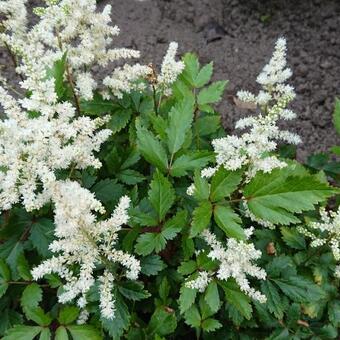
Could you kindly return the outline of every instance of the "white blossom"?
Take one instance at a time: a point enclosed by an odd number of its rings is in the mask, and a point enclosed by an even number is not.
[[[59,103],[54,106],[53,115],[41,115],[32,119],[27,112],[21,108],[19,103],[0,86],[0,104],[8,118],[0,121],[0,164],[4,165],[0,170],[0,209],[8,209],[14,204],[21,200],[24,206],[28,211],[40,208],[51,199],[53,192],[53,184],[56,180],[55,174],[56,170],[65,170],[71,167],[75,169],[83,169],[89,166],[100,167],[101,163],[94,157],[94,152],[99,151],[100,146],[110,135],[111,131],[107,129],[98,130],[105,121],[100,118],[94,120],[84,116],[75,118],[75,109],[69,102]]]
[[[337,265],[335,269],[334,275],[335,277],[340,279],[340,265]]]
[[[251,287],[247,276],[251,276],[261,280],[266,280],[266,272],[257,266],[253,262],[261,257],[261,252],[255,249],[253,244],[231,238],[227,239],[225,248],[221,241],[217,240],[216,236],[208,230],[204,230],[201,235],[203,238],[211,248],[208,254],[208,257],[219,262],[219,268],[216,273],[216,277],[220,280],[227,280],[230,278],[234,278],[242,291],[253,299],[262,303],[266,301],[266,297],[258,291],[252,287]],[[186,283],[186,287],[197,289],[203,293],[214,273],[200,272],[198,278]],[[251,229],[247,231],[247,236],[250,237],[253,230]]]
[[[77,324],[82,325],[82,324],[86,324],[87,321],[89,317],[89,313],[87,309],[82,309],[77,319]]]
[[[212,144],[216,155],[217,168],[222,165],[228,170],[236,170],[246,166],[248,167],[247,174],[248,179],[252,178],[259,170],[269,174],[273,169],[285,167],[286,163],[273,154],[277,147],[278,141],[294,144],[300,143],[300,137],[293,133],[280,130],[278,123],[279,119],[289,120],[295,118],[295,113],[288,109],[287,106],[295,97],[294,89],[289,85],[284,83],[292,74],[290,69],[286,68],[286,43],[285,39],[281,38],[276,43],[275,50],[271,59],[265,67],[257,79],[257,82],[263,86],[257,96],[248,91],[239,91],[237,95],[241,101],[254,103],[260,106],[261,112],[258,116],[247,117],[239,120],[236,124],[236,129],[249,129],[240,136],[233,135],[213,140]],[[204,175],[206,170],[203,170]]]
[[[186,192],[188,196],[193,196],[196,189],[195,186],[195,184],[193,183],[188,187]]]
[[[176,61],[175,59],[178,47],[178,42],[171,42],[164,58],[161,67],[161,72],[159,76],[158,74],[157,81],[157,86],[167,95],[171,94],[171,86],[177,79],[183,70],[185,66],[182,61]]]
[[[274,52],[272,57],[267,65],[263,69],[257,79],[257,82],[265,87],[274,86],[277,84],[284,83],[287,79],[291,77],[292,71],[288,68],[286,68],[287,61],[286,60],[286,38],[279,38],[276,43]]]
[[[312,239],[311,246],[314,247],[319,247],[324,245],[328,245],[331,249],[335,260],[340,262],[340,206],[337,211],[332,211],[328,212],[323,208],[320,209],[321,222],[310,222],[307,226],[307,228],[302,226],[298,227],[299,232],[308,237]]]
[[[114,317],[115,309],[112,290],[113,288],[114,275],[106,270],[105,271],[103,275],[99,277],[100,285],[99,289],[100,291],[100,308],[102,316],[107,319],[113,319]]]
[[[218,169],[218,167],[210,167],[203,169],[201,172],[201,177],[204,178],[209,178],[213,176]]]
[[[19,37],[25,32],[27,24],[27,15],[26,6],[27,0],[2,0],[0,3],[0,12],[5,18],[1,22],[1,26],[9,33],[14,36]]]
[[[66,61],[67,81],[77,88],[78,94],[87,100],[91,99],[97,86],[93,76],[98,67],[106,67],[113,62],[140,57],[139,51],[126,48],[111,48],[112,41],[120,32],[119,27],[111,25],[111,5],[106,5],[101,12],[97,11],[96,0],[61,0],[59,1],[47,1],[45,7],[35,8],[35,13],[40,16],[40,20],[30,29],[26,29],[26,23],[23,24],[24,30],[20,37],[9,32],[0,33],[0,41],[7,45],[14,54],[18,56],[19,64],[16,70],[23,76],[24,80],[21,84],[22,88],[27,89],[32,93],[30,97],[23,100],[22,105],[28,110],[53,114],[53,106],[57,100],[55,89],[54,79],[49,79],[47,70],[53,68],[54,63],[64,57]],[[130,87],[127,81],[135,82],[137,74],[144,76],[148,67],[144,65],[143,72],[141,65],[133,67],[130,70],[130,77],[124,78],[124,86],[115,91],[121,96],[121,92]],[[0,1],[0,13],[9,14],[22,8],[25,1]],[[111,80],[118,76],[117,82],[121,81],[121,73],[128,72],[128,68],[124,66],[116,69],[108,76]],[[17,17],[18,21],[24,21]],[[132,84],[131,89],[136,85]],[[96,70],[92,69],[96,65]]]
[[[104,208],[91,192],[81,187],[78,183],[69,180],[56,182],[54,186],[53,200],[55,207],[55,234],[57,239],[50,244],[49,248],[55,255],[51,258],[46,260],[32,270],[32,275],[35,280],[42,278],[45,274],[55,273],[65,280],[62,292],[59,296],[59,303],[65,303],[77,299],[77,304],[81,309],[87,305],[86,294],[98,279],[101,283],[100,287],[100,305],[103,315],[108,318],[112,318],[114,314],[114,301],[109,299],[109,295],[114,279],[113,275],[107,272],[96,280],[94,272],[98,265],[107,265],[107,263],[117,263],[123,265],[126,269],[126,277],[130,279],[137,279],[140,269],[140,263],[133,256],[115,248],[118,240],[118,233],[122,225],[128,221],[127,211],[130,200],[125,196],[121,198],[119,203],[109,219],[98,222],[94,212],[104,213]],[[73,271],[74,266],[80,267],[78,271]]]
[[[209,278],[209,273],[205,271],[200,271],[197,277],[197,278],[194,279],[186,282],[185,285],[187,287],[192,289],[196,289],[200,292],[203,293],[209,284],[211,280],[210,276]]]
[[[86,100],[90,100],[93,99],[93,92],[97,85],[96,81],[95,81],[90,73],[80,73],[79,75],[78,73],[76,85],[79,92],[80,96]]]
[[[253,214],[250,210],[246,201],[245,200],[242,203],[244,210],[244,215],[249,218],[252,219],[250,220],[257,223],[260,225],[270,229],[275,229],[275,225],[272,223],[268,221],[260,219]],[[242,198],[244,199],[244,197]]]
[[[145,78],[153,71],[149,66],[139,65],[141,64],[130,65],[126,64],[121,68],[116,68],[112,74],[104,79],[103,84],[109,88],[113,95],[121,99],[124,93],[129,93],[134,90],[143,90],[145,86],[143,82],[138,82],[141,78]]]

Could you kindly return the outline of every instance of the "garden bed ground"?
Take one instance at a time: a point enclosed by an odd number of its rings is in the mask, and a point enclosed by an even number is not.
[[[256,76],[271,55],[275,41],[279,36],[284,35],[288,41],[288,59],[294,73],[292,81],[298,95],[292,106],[298,114],[298,119],[288,124],[303,137],[303,142],[298,151],[298,158],[303,159],[312,152],[326,150],[336,143],[340,144],[340,139],[336,134],[332,124],[332,114],[335,96],[340,95],[340,1],[336,0],[194,0],[100,0],[100,6],[110,3],[113,7],[113,20],[121,29],[121,36],[116,40],[116,44],[139,49],[142,53],[142,60],[146,62],[154,61],[158,65],[167,48],[168,42],[174,40],[180,43],[180,52],[193,51],[198,53],[203,64],[212,60],[215,64],[215,78],[230,80],[226,94],[226,98],[220,106],[227,132],[232,132],[235,121],[248,112],[235,107],[228,98],[241,88],[251,90],[256,90]],[[5,64],[10,62],[4,53],[0,51],[0,64]],[[32,6],[40,4],[42,0],[29,0]]]
[[[289,124],[303,137],[303,143],[299,148],[299,158],[304,159],[309,153],[326,149],[336,143],[340,143],[332,125],[332,113],[335,95],[340,95],[340,1],[314,0],[274,0],[270,1],[240,0],[147,0],[143,1],[127,0],[102,1],[113,5],[113,20],[121,29],[120,43],[142,50],[143,60],[159,62],[170,40],[179,41],[181,52],[192,51],[198,52],[203,62],[215,61],[216,78],[230,80],[226,95],[231,95],[241,88],[252,90],[256,88],[255,77],[271,55],[275,41],[281,34],[288,39],[288,59],[294,73],[293,82],[298,96],[293,105],[299,119]],[[241,116],[248,113],[234,107],[230,102],[224,101],[220,107],[227,130],[232,129],[235,121]]]

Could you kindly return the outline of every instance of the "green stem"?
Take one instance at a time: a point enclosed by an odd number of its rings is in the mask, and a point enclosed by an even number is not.
[[[152,85],[153,93],[153,94],[154,110],[156,115],[158,115],[158,106],[156,93],[156,89],[154,85]]]
[[[15,68],[15,70],[18,66],[17,60],[16,57],[12,51],[9,46],[5,41],[4,44],[8,52],[13,64]],[[24,79],[22,75],[16,72],[16,74],[20,77],[21,81],[24,81]]]
[[[6,281],[7,284],[16,285],[29,285],[33,283],[36,283],[35,281]],[[49,287],[49,285],[47,284],[39,284],[37,283],[40,287]]]

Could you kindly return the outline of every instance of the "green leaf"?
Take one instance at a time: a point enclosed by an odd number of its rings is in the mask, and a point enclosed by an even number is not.
[[[144,286],[141,282],[133,281],[125,281],[127,282],[123,282],[118,285],[118,289],[121,294],[128,299],[134,301],[139,301],[147,298],[150,297],[150,293],[148,293],[145,289],[144,291]]]
[[[22,294],[21,301],[21,305],[24,310],[27,309],[37,307],[42,300],[42,290],[38,284],[36,283],[32,283],[25,288]]]
[[[198,73],[194,81],[194,86],[197,88],[203,87],[205,85],[209,82],[212,76],[213,70],[213,62],[210,62],[210,63],[201,68],[201,69]]]
[[[32,320],[41,326],[48,326],[52,321],[51,317],[47,314],[45,314],[43,310],[38,306],[42,299],[42,290],[38,284],[32,283],[25,288],[22,294],[21,301],[21,305],[24,312],[28,320]]]
[[[55,340],[69,340],[68,334],[66,328],[62,326],[59,326],[56,331],[55,338]]]
[[[340,135],[340,101],[337,97],[336,99],[335,103],[335,107],[333,115],[333,120],[334,126],[338,134]]]
[[[190,261],[184,262],[182,262],[180,266],[179,266],[177,270],[180,274],[184,275],[188,275],[193,273],[197,268],[197,265],[195,261],[191,260]]]
[[[148,255],[150,256],[143,257],[141,260],[141,271],[144,275],[149,276],[156,275],[166,267],[165,263],[162,261],[159,255]]]
[[[137,163],[140,159],[140,154],[136,149],[132,149],[127,156],[124,161],[120,166],[121,170],[129,169],[129,168]]]
[[[283,318],[283,314],[285,309],[281,299],[281,297],[278,291],[274,285],[268,280],[261,283],[262,292],[266,295],[267,299],[267,306],[270,312],[274,314],[276,318],[281,319]]]
[[[338,337],[338,329],[337,329],[331,325],[325,325],[321,327],[313,327],[313,331],[318,335],[321,336],[318,338],[323,339],[337,339]]]
[[[213,202],[215,202],[229,196],[236,190],[242,179],[243,170],[233,171],[229,171],[221,167],[214,175],[211,182],[210,197]]]
[[[123,189],[122,185],[117,183],[117,180],[113,180],[108,178],[105,179],[100,181],[95,184],[91,189],[95,194],[96,198],[105,204],[106,204],[113,201],[117,201],[123,194]]]
[[[19,276],[24,280],[28,281],[32,281],[32,276],[30,271],[30,267],[28,262],[24,254],[21,254],[18,259],[17,264],[17,268]]]
[[[46,257],[50,255],[51,253],[47,246],[52,242],[54,233],[54,225],[52,220],[45,218],[41,218],[32,224],[31,232],[29,238],[31,241],[33,246],[38,252],[41,256]]]
[[[107,126],[113,133],[114,134],[120,131],[124,128],[126,127],[130,120],[132,115],[132,109],[121,108],[117,110],[116,110],[111,114],[111,118],[107,124]]]
[[[202,322],[202,329],[206,332],[213,332],[218,329],[222,327],[222,324],[218,321],[216,319],[208,318]]]
[[[12,272],[13,276],[17,271],[18,260],[23,253],[24,252],[23,243],[14,236],[2,244],[0,244],[0,257],[2,258],[6,258],[6,262],[9,266]]]
[[[333,300],[335,301],[330,301],[328,307],[328,313],[329,319],[335,327],[339,327],[340,325],[340,301],[338,300]]]
[[[283,255],[281,255],[274,258],[267,264],[266,269],[267,274],[272,278],[275,278],[280,276],[280,274],[289,272],[292,275],[296,275],[296,267],[291,257]]]
[[[173,188],[170,182],[158,171],[156,171],[151,182],[150,187],[148,194],[149,199],[151,204],[157,213],[158,214],[159,222],[163,220],[166,214],[173,204],[175,199],[175,193]]]
[[[32,340],[41,332],[42,328],[42,327],[37,326],[33,326],[15,325],[14,327],[8,330],[6,334],[2,339],[3,340]]]
[[[196,151],[188,154],[182,155],[176,159],[172,165],[170,170],[170,174],[175,177],[179,177],[187,175],[189,171],[194,171],[194,170],[203,168],[206,164],[214,159],[213,154],[209,151]]]
[[[7,283],[10,279],[11,277],[9,268],[5,262],[1,259],[0,260],[0,298],[5,294],[8,288],[8,283]]]
[[[129,185],[134,185],[141,182],[145,180],[145,176],[144,176],[139,172],[135,170],[131,169],[126,169],[117,174],[117,178],[122,182]]]
[[[182,73],[180,77],[182,78],[192,86],[195,86],[195,81],[197,77],[199,70],[199,63],[198,59],[196,55],[192,53],[186,53],[183,57],[183,61],[185,65],[185,68]]]
[[[179,232],[183,229],[187,222],[187,211],[185,210],[181,210],[171,219],[166,222],[163,227],[161,232],[163,236],[166,240],[170,240],[174,239]]]
[[[301,221],[293,214],[314,209],[314,205],[324,201],[329,197],[336,193],[336,189],[331,188],[327,183],[320,182],[318,178],[314,176],[306,174],[302,177],[289,175],[293,173],[288,169],[284,168],[275,170],[270,174],[259,172],[244,189],[244,195],[248,202],[248,206],[251,212],[257,217],[275,224],[280,224],[287,225],[291,223],[297,223]]]
[[[159,252],[166,247],[166,240],[161,233],[144,233],[139,236],[136,243],[135,250],[137,254],[145,256],[150,254],[154,251]]]
[[[241,221],[240,217],[236,214],[230,206],[226,205],[224,206],[220,205],[216,205],[214,209],[214,219],[217,224],[225,233],[229,237],[235,238],[239,240],[245,240],[246,238],[243,228],[240,225]]]
[[[194,182],[194,188],[195,186],[194,193],[194,197],[199,201],[204,201],[208,200],[210,192],[209,183],[202,177],[201,176],[199,171],[195,171]]]
[[[286,328],[280,328],[282,327],[278,328],[272,333],[270,335],[267,339],[268,340],[285,340],[290,339],[289,335],[289,330]]]
[[[50,340],[51,338],[51,332],[48,328],[44,328],[41,332],[39,339],[40,340]]]
[[[285,243],[290,247],[295,249],[300,250],[306,249],[306,245],[304,237],[295,229],[286,227],[282,227],[280,228],[282,236],[282,237]]]
[[[130,323],[130,316],[128,308],[119,294],[116,294],[115,299],[115,318],[111,320],[106,319],[102,318],[101,321],[104,329],[108,331],[109,335],[116,340],[121,339],[123,333],[128,327]],[[96,334],[100,333],[96,329]]]
[[[252,315],[252,308],[250,302],[250,298],[242,292],[240,290],[238,286],[235,281],[230,280],[226,282],[223,281],[218,283],[222,286],[222,287],[225,293],[226,298],[228,302],[234,306],[247,320],[251,320],[250,319]]]
[[[98,329],[90,325],[71,325],[67,327],[67,328],[71,334],[73,339],[74,340],[101,340],[102,338]]]
[[[300,276],[293,277],[286,279],[278,279],[272,280],[277,284],[284,294],[285,294],[294,301],[299,302],[311,302],[320,300],[326,297],[325,292],[319,286],[315,284],[311,281],[304,278]]]
[[[174,332],[177,326],[177,322],[176,317],[174,311],[160,307],[161,308],[157,308],[151,317],[148,327],[148,332],[151,336],[157,334],[161,336],[164,336],[170,334]]]
[[[166,304],[167,297],[169,296],[170,288],[171,288],[166,276],[164,276],[159,286],[158,291],[160,297],[164,304],[165,302]]]
[[[198,207],[193,211],[193,218],[190,231],[190,237],[194,237],[201,233],[203,230],[207,228],[210,222],[211,217],[212,213],[212,204],[208,201],[202,201]]]
[[[89,101],[81,101],[80,104],[81,111],[85,113],[90,115],[101,116],[108,113],[112,112],[121,108],[120,105],[115,102],[111,100],[105,100],[100,94],[96,93],[95,92],[93,99]]]
[[[184,315],[185,323],[192,327],[199,328],[201,325],[201,317],[199,312],[196,306],[194,305],[193,305],[186,311]]]
[[[209,306],[206,302],[203,295],[201,295],[199,299],[199,306],[201,317],[202,320],[206,319],[216,313],[209,307]]]
[[[55,89],[58,99],[62,98],[66,90],[65,86],[64,85],[64,75],[66,68],[66,53],[64,53],[63,57],[59,60],[55,61],[52,68],[47,68],[46,73],[47,80],[48,79],[54,79]]]
[[[79,309],[75,306],[66,306],[62,308],[59,313],[58,320],[60,324],[65,325],[71,324],[73,322],[78,318],[79,313]]]
[[[29,308],[25,309],[25,314],[27,318],[28,319],[33,321],[39,325],[45,327],[49,325],[52,321],[52,320],[51,316],[47,313],[45,313],[43,309],[40,307],[35,307],[33,308]]]
[[[185,140],[187,131],[190,129],[193,120],[194,112],[194,103],[192,98],[188,97],[178,104],[172,107],[169,113],[169,125],[166,131],[167,135],[167,142],[169,151],[171,155],[174,155],[182,146]]]
[[[166,172],[168,165],[168,158],[165,150],[160,142],[156,138],[153,134],[144,128],[136,121],[137,138],[137,142],[138,148],[141,153],[146,160],[150,163],[158,168],[163,172]]]
[[[208,87],[202,89],[199,93],[197,97],[197,101],[199,105],[209,104],[211,103],[215,103],[221,100],[224,90],[227,84],[227,81],[218,81],[213,83]]]
[[[211,281],[208,286],[206,290],[204,298],[206,302],[209,306],[211,310],[215,313],[219,310],[220,306],[220,299],[217,285],[215,281]]]
[[[180,296],[178,301],[181,314],[182,314],[185,312],[194,304],[197,293],[197,290],[185,287],[186,286],[182,286],[180,289]]]
[[[220,115],[207,115],[209,116],[199,117],[195,122],[195,128],[198,133],[201,137],[210,135],[216,132],[221,126],[221,119]]]

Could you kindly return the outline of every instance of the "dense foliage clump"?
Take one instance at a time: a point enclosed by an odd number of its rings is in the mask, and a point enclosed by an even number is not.
[[[286,39],[278,38],[272,57],[256,79],[261,88],[256,95],[247,91],[238,91],[235,103],[251,110],[251,115],[238,121],[235,135],[226,135],[215,107],[221,101],[227,81],[212,81],[213,63],[201,66],[196,55],[188,53],[177,61],[177,43],[171,42],[160,67],[126,61],[140,57],[138,51],[124,48],[112,48],[111,40],[120,32],[110,21],[110,5],[98,13],[95,0],[46,0],[46,6],[33,10],[40,20],[32,27],[27,28],[25,1],[0,1],[0,11],[4,19],[1,25],[0,44],[11,56],[19,80],[15,86],[4,78],[0,77],[0,103],[2,108],[0,131],[0,336],[6,340],[56,339],[60,340],[133,339],[337,339],[340,320],[339,279],[340,275],[340,213],[337,201],[338,164],[333,161],[331,153],[339,154],[339,147],[334,147],[329,154],[312,155],[305,166],[294,160],[294,146],[301,142],[299,136],[280,127],[280,121],[293,119],[299,116],[288,108],[295,96],[294,88],[287,83],[292,73],[286,62]],[[340,106],[337,102],[334,126],[340,131]],[[95,76],[99,66],[108,73],[103,80]]]

